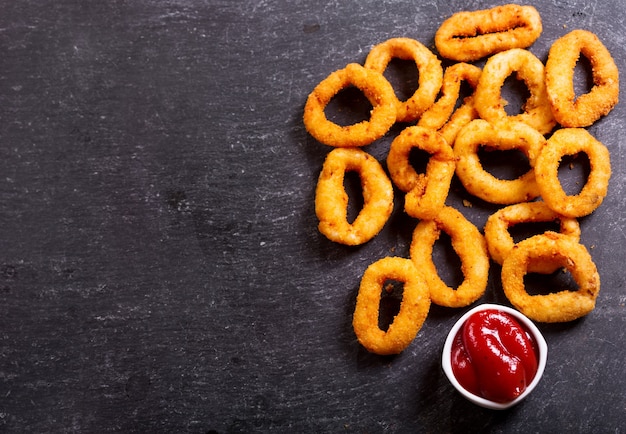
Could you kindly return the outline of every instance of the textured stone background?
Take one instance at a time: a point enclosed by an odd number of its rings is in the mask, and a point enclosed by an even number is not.
[[[317,232],[313,203],[315,182],[328,148],[314,141],[303,128],[301,117],[306,96],[321,79],[350,62],[362,62],[371,46],[395,35],[412,37],[432,48],[435,29],[454,11],[494,6],[495,1],[207,1],[173,0],[156,1],[1,0],[0,23],[0,432],[464,432],[471,426],[482,432],[622,432],[626,398],[624,256],[624,104],[588,129],[612,151],[613,174],[607,199],[593,215],[582,220],[582,242],[589,248],[601,274],[602,286],[596,310],[583,320],[561,325],[542,325],[550,350],[545,376],[537,389],[523,404],[506,412],[492,412],[470,405],[456,393],[441,372],[439,358],[447,330],[464,311],[433,307],[418,337],[400,357],[382,358],[368,354],[357,344],[350,322],[360,277],[368,264],[388,254],[407,256],[414,221],[403,214],[400,198],[391,220],[379,236],[360,248],[346,248],[329,242]],[[600,36],[623,71],[626,64],[626,17],[623,1],[554,0],[537,3],[545,30],[530,50],[545,62],[550,43],[573,28],[588,28]],[[458,207],[467,198],[474,206],[462,210],[480,228],[494,207],[469,197],[455,181],[448,203]],[[454,257],[443,246],[436,259],[446,279],[458,279]],[[499,284],[498,269],[495,265],[484,301],[506,303]],[[366,149],[381,160],[396,130]],[[580,169],[563,176],[572,186]]]

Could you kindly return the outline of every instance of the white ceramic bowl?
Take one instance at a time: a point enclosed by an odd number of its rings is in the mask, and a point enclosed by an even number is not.
[[[505,306],[494,304],[482,304],[470,310],[461,317],[455,324],[450,331],[444,345],[442,356],[442,366],[445,373],[452,385],[467,399],[475,404],[489,409],[504,410],[517,404],[525,398],[538,384],[543,374],[547,360],[547,345],[545,340],[541,333],[532,321],[518,311]],[[488,309],[496,309],[510,314],[526,327],[533,336],[536,342],[538,350],[538,368],[535,377],[522,394],[514,400],[506,403],[500,403],[491,401],[470,392],[463,388],[453,374],[451,363],[451,352],[454,339],[464,322],[474,313]]]

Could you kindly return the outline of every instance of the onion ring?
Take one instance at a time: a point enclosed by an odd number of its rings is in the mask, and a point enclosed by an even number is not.
[[[619,74],[618,69],[610,53],[594,33],[584,30],[575,30],[554,41],[550,49],[546,66],[546,84],[547,92],[554,116],[559,123],[565,127],[585,127],[591,125],[601,117],[609,113],[617,103],[619,98]],[[574,89],[574,68],[581,54],[587,58],[591,65],[594,85],[588,93],[576,97]]]
[[[545,143],[545,138],[533,128],[521,122],[503,121],[493,124],[481,119],[477,119],[471,122],[460,131],[455,142],[454,151],[458,159],[456,169],[456,174],[467,191],[472,194],[490,203],[503,204],[511,204],[527,201],[536,197],[540,194],[533,169],[538,153]],[[510,180],[499,179],[484,170],[478,156],[479,146],[486,146],[494,150],[504,150],[519,149],[527,156],[531,169],[516,179]]]
[[[453,60],[465,62],[471,62],[495,53],[514,48],[526,48],[533,44],[542,32],[542,25],[541,18],[537,10],[531,6],[521,6],[513,4],[508,4],[489,9],[473,11],[466,11],[455,13],[443,22],[435,34],[435,44],[441,56]]]
[[[464,102],[452,115],[446,124],[439,130],[448,143],[454,147],[454,143],[458,134],[462,128],[472,121],[479,118],[478,113],[474,105],[474,95],[465,98]]]
[[[445,206],[433,220],[421,220],[414,230],[410,250],[411,259],[418,270],[422,270],[429,286],[432,302],[440,306],[453,307],[465,307],[478,299],[485,293],[489,271],[489,260],[486,242],[479,230],[458,211],[451,207]],[[439,237],[441,229],[450,236],[453,248],[461,260],[461,267],[464,277],[463,282],[455,289],[447,286],[440,278],[432,258],[434,244]]]
[[[409,259],[397,257],[386,257],[375,262],[367,268],[361,280],[353,318],[353,328],[358,340],[368,351],[382,355],[398,354],[404,350],[413,340],[422,326],[427,316],[431,304],[428,286],[425,280]],[[404,283],[402,300],[399,311],[386,331],[381,330],[378,325],[380,300],[383,286],[387,280],[396,280]]]
[[[556,124],[549,102],[545,84],[545,69],[543,63],[529,51],[522,49],[511,49],[494,55],[488,59],[484,67],[474,95],[476,108],[481,118],[491,122],[507,118],[526,123],[544,134],[550,133]],[[515,71],[519,79],[524,81],[530,92],[530,96],[524,104],[522,113],[509,116],[505,110],[501,94],[501,89],[505,81]]]
[[[481,69],[476,66],[465,63],[458,63],[450,66],[446,69],[443,78],[443,83],[441,89],[441,97],[423,114],[416,125],[440,131],[449,143],[453,144],[459,130],[466,124],[479,116],[473,106],[473,97],[469,96],[465,98],[462,105],[456,110],[454,110],[457,101],[460,95],[461,81],[466,81],[474,90],[477,86],[481,72]]]
[[[405,210],[411,217],[426,219],[433,218],[444,205],[455,169],[455,156],[453,151],[441,134],[436,131],[417,126],[405,128],[395,139],[391,145],[386,162],[392,180],[399,189],[407,193],[405,197]],[[409,159],[412,148],[419,148],[430,154],[425,173],[418,174],[411,165]]]
[[[543,199],[550,208],[564,216],[573,217],[581,217],[592,213],[603,201],[607,193],[609,180],[611,175],[610,153],[606,147],[592,136],[587,130],[580,128],[565,128],[556,131],[549,139],[537,158],[535,168],[536,180]],[[580,152],[585,153],[589,158],[591,170],[585,184],[580,192],[575,195],[568,195],[563,189],[558,177],[558,171],[561,159],[564,155],[574,155]]]
[[[581,232],[579,223],[576,219],[565,217],[555,212],[543,202],[530,202],[511,205],[497,211],[489,216],[484,228],[484,234],[491,258],[500,265],[513,248],[515,243],[509,231],[510,227],[522,223],[559,221],[560,234],[571,236],[578,243]],[[557,271],[553,264],[534,263],[529,265],[531,272],[547,274]]]
[[[317,85],[308,97],[304,109],[303,121],[308,132],[321,143],[336,147],[358,147],[368,145],[385,135],[396,120],[395,96],[391,85],[382,74],[371,69],[367,69],[356,63],[350,63],[343,69],[334,72]],[[327,119],[324,110],[330,100],[342,90],[350,86],[351,84],[361,90],[372,105],[372,109],[370,119],[349,126],[341,126]]]
[[[364,64],[365,68],[373,70],[383,74],[392,58],[407,60],[413,60],[416,64],[419,73],[417,89],[413,95],[405,101],[400,101],[394,93],[394,102],[397,114],[396,121],[401,122],[412,122],[419,118],[423,112],[429,108],[434,102],[441,87],[443,72],[440,61],[434,53],[418,41],[408,38],[392,38],[373,47],[366,59]]]
[[[529,318],[539,322],[562,322],[571,321],[586,315],[594,309],[597,296],[600,289],[600,279],[595,265],[587,249],[572,237],[551,232],[547,232],[543,235],[536,235],[518,243],[504,259],[502,269],[502,282],[504,293],[513,306]],[[577,291],[565,290],[558,292],[541,295],[529,295],[525,288],[524,277],[528,271],[529,264],[537,261],[545,261],[567,269],[571,274],[578,286]]]
[[[319,231],[332,241],[348,245],[357,245],[365,243],[374,237],[385,225],[393,209],[393,187],[390,181],[379,162],[372,156],[357,148],[335,148],[327,156],[318,180],[315,201],[315,210],[319,220]],[[356,171],[360,177],[363,192],[364,204],[358,215],[351,224],[347,220],[347,214],[348,196],[343,186],[345,171]]]

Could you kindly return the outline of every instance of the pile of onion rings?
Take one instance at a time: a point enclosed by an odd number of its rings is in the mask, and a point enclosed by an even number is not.
[[[593,311],[600,286],[599,274],[587,249],[580,243],[581,227],[577,219],[595,211],[606,197],[611,172],[609,150],[585,129],[609,113],[618,101],[619,79],[617,68],[607,48],[591,31],[572,30],[552,43],[545,66],[529,49],[543,31],[540,15],[534,7],[510,4],[483,10],[458,12],[445,20],[435,34],[436,53],[412,38],[394,37],[373,46],[362,65],[353,62],[327,76],[313,90],[305,103],[303,121],[308,132],[319,142],[334,148],[328,153],[319,176],[315,196],[315,209],[321,233],[331,241],[347,245],[360,245],[374,238],[389,221],[394,209],[394,199],[404,198],[404,212],[416,220],[408,258],[384,257],[369,266],[361,279],[352,325],[358,340],[367,350],[379,354],[396,354],[404,350],[418,333],[428,314],[430,303],[452,308],[466,307],[481,298],[487,289],[490,260],[501,265],[502,290],[512,305],[537,322],[567,322]],[[342,127],[327,118],[325,111],[330,101],[347,86],[359,89],[371,104],[370,119]],[[496,207],[484,227],[484,234],[458,210],[445,203],[455,175],[469,194]],[[499,179],[481,165],[480,149],[495,151],[519,150],[528,161],[528,171],[515,179]],[[442,231],[448,235],[461,263],[464,281],[454,289],[443,282],[433,261],[433,246]],[[578,284],[578,290],[529,296],[523,278],[527,273],[550,274],[567,269]],[[566,194],[557,175],[564,156],[587,154],[591,170],[579,194]],[[393,58],[413,61],[417,69],[418,87],[408,99],[401,101],[384,73]],[[400,310],[386,332],[378,327],[381,292],[389,280],[401,281],[404,287]],[[515,75],[528,89],[530,95],[519,114],[507,114],[501,91],[508,77]],[[347,222],[348,195],[343,184],[346,171],[359,173],[364,203],[353,222]],[[580,55],[586,56],[592,67],[594,84],[591,91],[577,98],[574,94],[574,67]],[[559,233],[545,230],[516,242],[508,229],[518,224],[558,222]],[[384,164],[360,147],[371,145],[390,135],[394,124],[406,124],[391,142]],[[413,148],[429,155],[424,173],[417,172],[410,157]],[[461,83],[466,82],[473,93],[462,98]],[[482,68],[473,62],[484,60]]]

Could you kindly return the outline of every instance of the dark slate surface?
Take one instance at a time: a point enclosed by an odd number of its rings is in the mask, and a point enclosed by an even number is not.
[[[624,432],[623,417],[626,403],[624,255],[624,104],[588,130],[611,149],[613,173],[608,198],[593,215],[582,220],[582,242],[590,248],[603,282],[596,310],[583,320],[561,325],[541,325],[551,350],[543,382],[525,402],[509,411],[493,412],[473,406],[457,395],[440,371],[439,356],[447,330],[464,311],[433,307],[416,341],[399,357],[383,358],[367,354],[357,343],[350,323],[360,276],[369,263],[389,254],[407,256],[413,222],[398,208],[381,235],[361,248],[347,248],[331,243],[317,232],[313,203],[316,178],[328,149],[307,135],[300,120],[306,96],[326,75],[350,62],[362,62],[371,46],[393,36],[410,36],[431,47],[435,28],[454,11],[496,5],[491,1],[202,1],[180,0],[154,1],[2,0],[0,10],[0,432],[465,432],[469,426],[484,432]],[[536,4],[543,17],[544,32],[531,50],[544,61],[551,42],[572,28],[589,28],[600,36],[623,71],[626,64],[625,10],[622,1],[553,0]],[[494,208],[475,200],[463,212],[480,227]],[[484,300],[505,303],[496,266]],[[396,130],[367,150],[381,159]],[[456,183],[448,203],[456,207],[468,197]],[[455,272],[443,255],[437,259],[447,279]]]

